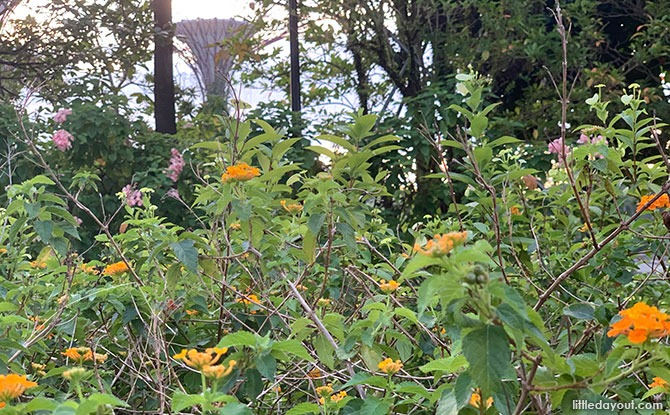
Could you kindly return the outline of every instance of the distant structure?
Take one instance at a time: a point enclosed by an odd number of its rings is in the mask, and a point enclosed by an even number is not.
[[[251,26],[247,23],[231,19],[214,19],[200,19],[180,21],[176,25],[176,34],[178,39],[186,43],[192,53],[192,59],[186,59],[187,63],[195,73],[201,90],[205,97],[217,96],[226,99],[230,93],[228,80],[234,57],[234,53],[225,53],[220,44],[224,40],[236,36],[247,40],[253,33]]]

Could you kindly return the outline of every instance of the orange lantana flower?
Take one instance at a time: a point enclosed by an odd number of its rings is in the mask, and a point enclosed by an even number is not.
[[[32,381],[27,380],[26,375],[10,374],[5,375],[0,375],[0,408],[4,407],[11,399],[17,398],[24,393],[26,389],[32,388],[37,386],[37,383]]]
[[[667,194],[663,194],[650,205],[645,210],[654,210],[660,208],[670,208],[670,199]],[[638,211],[642,210],[642,207],[652,199],[656,196],[652,194],[653,195],[644,195],[640,198],[640,202],[638,203],[637,210]]]
[[[113,276],[119,275],[129,271],[129,269],[127,265],[122,261],[120,261],[106,266],[103,272],[104,275]]]
[[[654,377],[653,380],[654,381],[650,384],[649,385],[650,388],[659,387],[668,388],[668,382],[663,379],[664,378],[658,377]]]
[[[461,232],[450,232],[442,235],[436,234],[433,239],[428,241],[424,247],[416,243],[413,250],[422,254],[434,257],[439,257],[447,254],[455,247],[465,242],[468,235],[466,231]]]
[[[247,181],[252,179],[260,175],[260,171],[258,168],[250,166],[243,162],[226,168],[226,172],[222,175],[221,179],[222,183],[227,183],[235,181]]]
[[[632,307],[619,312],[621,319],[612,324],[610,329],[607,334],[610,338],[622,334],[628,337],[631,342],[636,344],[643,343],[649,339],[663,337],[670,334],[670,316],[662,312],[655,307],[647,305],[643,302],[639,302]]]

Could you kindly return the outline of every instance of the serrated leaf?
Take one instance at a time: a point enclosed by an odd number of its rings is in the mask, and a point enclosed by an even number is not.
[[[320,413],[320,406],[314,403],[303,402],[295,406],[285,413],[288,415],[300,415],[316,413]]]
[[[277,341],[272,344],[272,351],[278,351],[294,355],[308,361],[313,361],[314,359],[310,356],[308,352],[300,342],[296,340],[286,340],[282,341]]]
[[[180,241],[169,244],[177,258],[188,270],[194,273],[197,273],[198,263],[198,252],[194,245],[194,241],[190,239],[185,239]]]
[[[199,394],[184,394],[176,391],[172,398],[172,411],[176,412],[188,408],[205,403],[206,401],[205,397]]]
[[[424,365],[419,368],[422,372],[427,373],[437,371],[442,371],[448,373],[453,373],[458,371],[464,368],[468,367],[468,362],[464,355],[457,355],[444,358],[436,359]]]
[[[486,326],[476,329],[468,333],[463,337],[462,344],[463,353],[467,360],[470,366],[468,371],[476,384],[490,394],[497,391],[501,390],[501,383],[503,379],[513,378],[515,376],[513,367],[510,361],[510,356],[509,340],[503,328],[498,326],[486,325]]]
[[[246,346],[254,348],[257,342],[257,336],[253,333],[248,332],[244,331],[239,331],[227,335],[223,338],[221,340],[217,345],[218,348],[229,347],[242,346]]]
[[[590,320],[594,319],[594,315],[595,311],[591,305],[584,303],[575,303],[563,309],[563,315],[569,316],[577,319],[584,320]]]

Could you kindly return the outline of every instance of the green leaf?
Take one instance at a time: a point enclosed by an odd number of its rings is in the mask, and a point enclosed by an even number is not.
[[[247,406],[241,403],[237,402],[231,402],[224,405],[219,411],[219,415],[253,415],[253,411]]]
[[[320,408],[318,404],[312,403],[303,402],[295,406],[286,412],[286,415],[301,415],[315,413],[320,413]]]
[[[563,309],[563,315],[569,316],[581,320],[590,320],[594,319],[594,315],[595,311],[591,305],[584,303],[575,303]]]
[[[473,118],[471,120],[471,124],[469,133],[474,137],[478,138],[481,137],[484,131],[488,125],[488,117],[478,114]]]
[[[45,243],[48,243],[51,237],[53,230],[53,222],[49,220],[44,221],[36,221],[34,225],[35,230],[44,244]]]
[[[308,227],[311,232],[316,236],[319,232],[325,221],[325,214],[314,214],[309,217],[308,223]]]
[[[190,271],[197,274],[198,268],[198,252],[194,245],[194,241],[190,239],[185,239],[178,242],[171,243],[170,246],[178,259]]]
[[[378,399],[374,397],[367,397],[359,411],[354,414],[359,415],[388,415],[391,406],[390,402],[383,401]]]
[[[76,415],[88,415],[97,413],[100,406],[110,405],[113,407],[127,407],[128,404],[112,395],[98,393],[94,393],[86,399],[82,401],[76,411]]]
[[[334,152],[324,147],[320,146],[306,146],[305,149],[310,150],[322,155],[326,156],[332,160],[338,159]]]
[[[487,145],[491,147],[492,148],[494,148],[502,145],[515,143],[514,144],[522,142],[522,140],[520,140],[514,137],[508,136],[504,136],[494,140]]]
[[[227,335],[223,338],[221,340],[217,345],[218,348],[229,347],[241,346],[245,346],[255,348],[257,341],[257,335],[249,332],[243,331],[239,331]]]
[[[9,312],[17,310],[18,306],[16,304],[9,302],[0,302],[0,312]]]
[[[25,409],[29,412],[40,411],[53,411],[57,407],[57,403],[49,399],[42,397],[35,397],[29,402],[25,405]]]
[[[172,398],[172,411],[176,412],[188,408],[195,406],[200,405],[207,402],[204,396],[197,394],[184,394],[176,391]]]
[[[330,142],[335,144],[351,152],[356,152],[356,147],[352,144],[345,138],[332,135],[328,134],[323,134],[316,137],[317,140],[322,140]]]
[[[299,341],[295,340],[276,341],[272,346],[272,350],[292,354],[301,358],[308,361],[313,361],[314,359],[310,356],[308,352]]]
[[[436,410],[436,414],[445,415],[458,415],[459,409],[457,400],[455,394],[453,390],[449,390],[448,392],[445,392],[439,400]]]
[[[275,358],[270,354],[266,354],[256,358],[256,368],[262,376],[271,379],[275,377],[277,367],[277,363]]]
[[[468,333],[463,337],[462,344],[463,353],[470,365],[468,371],[476,384],[488,393],[492,393],[501,390],[501,383],[503,379],[514,378],[515,375],[513,367],[510,362],[510,355],[509,340],[503,328],[498,326],[486,325],[486,326],[476,329]]]
[[[438,371],[442,371],[448,373],[452,373],[457,372],[463,368],[468,367],[468,362],[464,355],[449,356],[451,357],[437,359],[430,362],[424,365],[419,368],[422,372],[426,373]]]

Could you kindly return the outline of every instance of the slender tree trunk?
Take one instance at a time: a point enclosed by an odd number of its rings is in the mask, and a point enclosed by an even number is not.
[[[156,131],[159,132],[172,134],[176,133],[175,106],[175,91],[173,73],[173,44],[172,40],[173,34],[171,6],[171,0],[152,0],[152,7],[154,14],[156,31],[155,40],[154,65],[154,84],[155,106],[154,104]]]

